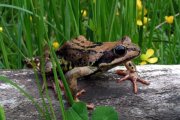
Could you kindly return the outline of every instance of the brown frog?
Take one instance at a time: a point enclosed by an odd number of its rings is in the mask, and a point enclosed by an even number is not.
[[[70,40],[72,41],[67,41],[60,49],[56,51],[56,53],[60,61],[61,66],[65,74],[68,83],[74,97],[78,102],[78,96],[85,90],[83,90],[79,92],[78,91],[77,79],[81,77],[93,74],[97,72],[101,72],[106,71],[112,68],[121,64],[124,64],[127,69],[128,70],[117,70],[116,73],[120,75],[124,75],[125,76],[121,78],[117,81],[118,83],[125,80],[131,80],[133,84],[134,89],[134,93],[137,93],[137,82],[140,82],[147,85],[150,83],[146,81],[138,76],[135,65],[129,60],[131,60],[136,57],[140,55],[140,51],[139,47],[132,43],[130,38],[127,36],[123,37],[122,40],[119,40],[115,42],[111,42],[95,43],[92,42],[87,40],[84,36],[78,36],[77,38]],[[52,67],[51,63],[49,60],[48,50],[45,56],[46,58],[46,71],[47,73],[51,72]],[[61,87],[63,86],[60,83]],[[91,107],[93,106],[88,106]]]

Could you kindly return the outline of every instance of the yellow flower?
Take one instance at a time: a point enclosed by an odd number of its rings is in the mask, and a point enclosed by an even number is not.
[[[137,8],[138,10],[142,10],[142,4],[141,0],[137,0],[136,2]]]
[[[146,18],[145,16],[143,19],[143,24],[147,24],[148,20],[147,16]]]
[[[172,24],[174,20],[174,16],[165,16],[165,21],[170,24]]]
[[[137,21],[137,25],[139,26],[146,25],[150,20],[150,18],[145,17],[144,16],[143,21],[139,19]]]
[[[144,25],[148,23],[150,20],[150,18],[146,17],[143,18],[143,23]]]
[[[142,20],[138,19],[137,21],[137,25],[140,26],[144,25],[143,24]]]
[[[143,10],[137,10],[137,16],[140,17],[141,17],[143,12],[144,15],[144,16],[147,15],[147,11],[148,12],[146,8],[144,8],[144,12]]]
[[[87,16],[87,10],[81,10],[82,16],[85,17]]]
[[[0,32],[4,31],[3,30],[2,26],[1,28],[0,26]]]
[[[147,15],[147,10],[148,9],[144,8],[144,15]]]
[[[158,58],[156,57],[152,57],[154,54],[154,50],[152,49],[148,49],[146,52],[146,54],[142,54],[140,57],[140,59],[143,61],[139,64],[143,65],[148,63],[147,62],[152,64],[157,62],[158,60]]]
[[[58,49],[60,45],[59,44],[56,40],[54,43],[53,41],[53,47],[56,51]]]
[[[145,16],[146,14],[147,16],[147,9],[144,7],[143,9],[142,1],[140,0],[136,0],[137,10],[137,23],[135,23],[139,26],[142,26],[147,24],[150,19]],[[142,20],[142,13],[144,14],[143,17],[144,16]]]

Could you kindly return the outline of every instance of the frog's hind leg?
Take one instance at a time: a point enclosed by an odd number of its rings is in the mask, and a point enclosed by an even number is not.
[[[83,90],[78,91],[74,97],[75,102],[79,102],[80,101],[79,98],[82,94],[86,92],[85,89],[81,89]],[[86,105],[88,109],[92,109],[96,106],[92,103],[88,103],[90,104],[86,104]]]
[[[84,66],[82,67],[78,67],[74,68],[66,73],[65,75],[67,80],[72,93],[75,101],[78,102],[79,100],[79,96],[81,96],[84,92],[85,94],[85,90],[83,89],[79,91],[78,88],[77,83],[77,79],[81,77],[89,75],[95,72],[97,69],[96,67]],[[95,107],[94,106],[93,104],[87,104],[87,107],[91,109]]]
[[[117,81],[118,83],[126,80],[131,80],[133,84],[134,93],[137,93],[138,89],[137,86],[137,82],[141,82],[142,84],[149,85],[150,83],[145,80],[141,78],[140,79],[137,73],[135,65],[130,61],[129,61],[125,63],[125,68],[126,66],[127,70],[118,70],[117,69],[116,74],[125,76],[121,78]]]

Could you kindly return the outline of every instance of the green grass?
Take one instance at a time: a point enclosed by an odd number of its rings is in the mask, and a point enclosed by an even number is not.
[[[43,46],[48,43],[50,48],[53,41],[58,41],[61,45],[66,41],[79,35],[83,35],[95,42],[114,41],[121,39],[125,34],[131,37],[133,42],[137,44],[141,47],[141,51],[145,53],[147,49],[152,48],[155,52],[155,56],[158,57],[158,64],[180,64],[180,54],[179,50],[180,46],[180,17],[179,13],[180,9],[180,2],[177,0],[172,1],[170,0],[142,0],[143,8],[147,9],[146,17],[150,18],[150,20],[146,25],[140,26],[136,25],[137,18],[143,18],[145,13],[144,9],[139,17],[135,0],[59,0],[47,1],[39,0],[35,1],[31,0],[28,1],[18,0],[13,1],[9,0],[1,0],[0,7],[0,26],[4,30],[0,32],[0,68],[9,69],[18,69],[25,68],[24,60],[27,58],[31,58],[34,56],[40,56],[42,64],[44,64],[43,54]],[[48,96],[48,91],[46,85],[46,96],[48,99],[49,105],[47,106],[42,98],[43,109],[45,113],[46,119],[51,118],[56,120],[56,116],[54,115],[53,108],[51,104],[51,100]],[[60,75],[68,95],[71,104],[73,104],[73,100],[59,64],[58,66],[58,72],[54,68],[53,72],[55,77],[56,86],[58,87],[57,81],[57,76]],[[65,111],[60,93],[60,89],[58,88],[58,97],[61,111],[64,119],[66,119]],[[165,23],[164,17],[170,15],[175,16],[172,24]],[[51,54],[52,62],[57,64],[57,59],[52,49]],[[44,68],[42,65],[41,69],[44,83],[46,80]],[[41,90],[41,86],[38,82],[38,76],[36,76],[39,90]],[[84,16],[82,11],[87,12],[86,16]],[[139,58],[136,63],[140,62]]]
[[[1,46],[0,53],[0,68],[9,68],[16,69],[25,67],[23,61],[25,57],[32,58],[30,57],[40,55],[40,51],[39,47],[43,45],[48,38],[51,41],[56,40],[62,44],[66,41],[81,34],[94,41],[114,41],[119,39],[126,35],[130,36],[134,43],[138,43],[144,53],[148,48],[152,48],[155,50],[155,54],[159,59],[158,64],[180,64],[180,58],[179,51],[180,43],[180,39],[179,35],[180,31],[179,24],[180,26],[180,18],[177,14],[180,9],[180,3],[176,1],[164,0],[147,0],[143,2],[143,7],[147,9],[147,17],[151,19],[146,25],[140,27],[136,25],[137,15],[136,1],[132,0],[128,1],[124,0],[114,0],[110,1],[106,0],[94,0],[88,1],[84,0],[80,1],[78,0],[72,1],[74,0],[60,1],[56,0],[48,2],[41,1],[35,2],[31,1],[22,1],[19,0],[15,1],[2,1],[0,5],[0,26],[4,29],[0,34]],[[162,24],[159,28],[155,28],[159,25],[164,22],[164,17],[169,15],[177,15],[174,20],[173,24]],[[87,10],[87,16],[82,16],[82,10]]]
[[[3,107],[0,106],[0,120],[5,120],[6,119],[5,114]]]

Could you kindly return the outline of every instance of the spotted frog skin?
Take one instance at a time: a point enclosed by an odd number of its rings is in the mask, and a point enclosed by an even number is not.
[[[138,46],[132,43],[130,38],[127,36],[124,37],[120,40],[115,41],[117,42],[112,42],[94,43],[90,41],[89,41],[83,36],[78,36],[77,38],[70,40],[72,41],[67,41],[56,53],[59,58],[62,67],[68,82],[71,90],[74,96],[76,94],[78,90],[77,83],[77,79],[81,77],[93,74],[97,72],[101,72],[106,71],[112,68],[121,64],[124,64],[127,69],[128,70],[122,71],[124,70],[117,70],[116,73],[120,75],[124,75],[125,76],[116,82],[120,82],[129,79],[133,82],[134,88],[134,93],[137,93],[137,88],[136,81],[138,81],[144,84],[149,84],[149,83],[142,79],[138,77],[135,66],[130,60],[140,55],[140,50]]]
[[[124,37],[120,40],[115,41],[117,42],[110,42],[96,43],[89,41],[83,36],[78,36],[78,37],[66,42],[60,49],[56,51],[56,56],[57,54],[58,58],[67,80],[70,88],[76,100],[79,95],[77,81],[78,78],[96,73],[97,72],[101,72],[106,71],[112,68],[121,64],[124,64],[127,69],[128,70],[118,70],[117,69],[116,74],[125,76],[116,81],[118,82],[118,83],[125,80],[131,80],[133,84],[134,92],[135,93],[137,93],[137,85],[136,83],[137,81],[142,83],[148,85],[149,83],[138,76],[135,65],[129,60],[131,60],[140,55],[140,50],[138,46],[132,43],[130,38],[127,36]],[[49,56],[48,50],[45,50],[45,58],[46,63],[45,67],[46,69],[46,73],[52,72],[52,65],[50,61]]]

